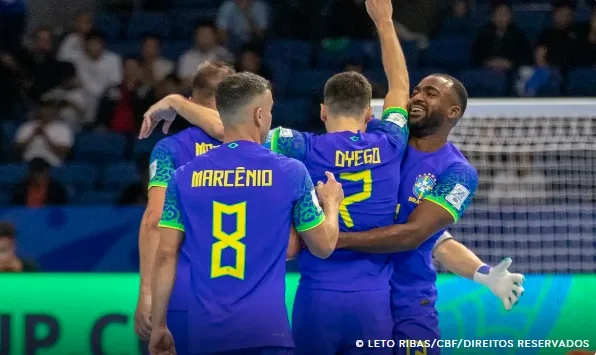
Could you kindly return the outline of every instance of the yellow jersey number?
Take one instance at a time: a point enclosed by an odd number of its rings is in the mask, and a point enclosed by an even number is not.
[[[351,228],[355,225],[347,207],[355,203],[361,202],[371,197],[372,193],[372,174],[370,169],[358,172],[352,173],[341,173],[339,177],[342,180],[354,182],[362,181],[362,191],[348,196],[345,196],[339,208],[340,216],[346,227]]]
[[[246,236],[246,202],[228,205],[213,201],[213,236],[217,241],[212,245],[211,260],[211,279],[228,276],[243,280],[245,276],[246,245],[240,241]],[[230,215],[234,214],[236,217],[236,227],[233,233],[226,233],[223,229],[223,214]],[[235,252],[235,266],[221,266],[222,253],[227,248],[232,248]]]

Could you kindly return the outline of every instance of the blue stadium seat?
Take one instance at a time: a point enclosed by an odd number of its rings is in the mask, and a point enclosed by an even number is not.
[[[264,61],[267,63],[271,63],[276,61],[280,61],[294,66],[303,67],[307,67],[311,59],[313,49],[311,43],[307,41],[293,40],[272,40],[265,44],[265,50]]]
[[[473,34],[475,34],[473,30],[474,26],[473,20],[469,18],[463,18],[449,17],[442,20],[440,31],[440,35],[457,35],[461,36],[468,37]]]
[[[5,188],[0,188],[0,206],[6,206],[11,204],[13,195],[13,190]]]
[[[157,142],[165,137],[161,132],[156,129],[151,136],[145,139],[139,140],[135,140],[133,150],[133,160],[143,154],[149,154],[152,152],[153,148]]]
[[[19,163],[11,164],[4,164],[0,165],[0,186],[3,186],[3,188],[10,189],[14,188],[14,186],[21,182],[26,176],[28,171],[28,167],[27,164]]]
[[[191,44],[188,40],[183,41],[172,41],[164,42],[162,50],[162,55],[166,58],[176,62],[182,54],[190,48]]]
[[[77,195],[74,198],[74,203],[80,205],[112,205],[116,203],[120,195],[120,191],[98,191],[90,190]]]
[[[95,19],[95,26],[105,35],[108,40],[117,38],[121,35],[122,29],[122,21],[121,17],[117,14],[99,14]]]
[[[327,69],[342,70],[347,60],[351,60],[365,64],[373,54],[373,53],[377,48],[374,41],[365,41],[351,40],[345,48],[334,48],[323,45],[319,48],[317,56],[317,68]]]
[[[272,127],[280,126],[287,127],[302,127],[306,121],[308,121],[309,114],[308,107],[308,100],[290,99],[288,100],[279,100],[275,102],[272,110],[273,118],[273,122]]]
[[[77,137],[73,151],[75,160],[81,162],[89,162],[99,164],[114,163],[123,160],[126,147],[126,141],[124,136],[120,134],[111,132],[92,132],[88,133],[83,133],[78,136]]]
[[[308,98],[315,97],[319,99],[322,97],[325,83],[330,77],[336,73],[335,71],[323,70],[300,70],[293,73],[293,78],[288,89],[288,95],[295,98]]]
[[[172,36],[177,39],[187,41],[192,38],[196,27],[201,21],[212,20],[216,17],[216,10],[211,11],[203,9],[175,9],[170,12],[170,15],[172,27]]]
[[[514,11],[513,20],[515,23],[522,31],[528,40],[532,42],[536,40],[541,31],[550,26],[551,23],[550,18],[550,13],[547,11],[542,11],[522,10],[520,11]]]
[[[380,69],[378,70],[373,70],[365,71],[363,74],[368,80],[377,84],[380,85],[385,86],[383,87],[388,88],[388,84],[387,77],[384,71]]]
[[[281,97],[285,96],[289,85],[290,85],[292,77],[292,70],[291,65],[282,62],[276,61],[267,65],[271,72],[271,79],[273,86],[275,97],[281,96]]]
[[[411,69],[417,68],[419,66],[420,54],[416,41],[408,41],[400,40],[400,42],[406,61],[408,68]],[[374,48],[368,55],[372,67],[381,69],[383,68],[382,59],[382,55],[380,45],[380,43],[376,42]]]
[[[15,135],[18,128],[18,123],[13,121],[7,121],[0,123],[0,156],[6,159],[11,158],[13,150],[14,142]]]
[[[413,88],[425,77],[432,74],[437,73],[441,73],[442,71],[441,69],[431,68],[423,68],[425,69],[421,69],[409,70],[409,80],[411,88]]]
[[[470,97],[501,97],[507,95],[508,87],[506,76],[504,73],[495,71],[482,69],[471,70],[463,71],[459,76],[459,78],[465,86],[468,92]]]
[[[52,169],[52,176],[58,181],[64,185],[69,187],[76,193],[89,190],[94,189],[97,183],[97,171],[95,167],[91,165],[82,163],[69,163],[61,167]]]
[[[102,181],[102,185],[104,189],[114,189],[118,190],[126,187],[131,184],[139,181],[140,177],[135,164],[122,162],[123,163],[112,164],[106,167],[104,172]]]
[[[129,57],[139,56],[141,52],[140,42],[136,41],[114,41],[110,42],[109,41],[107,46],[109,50],[119,55],[124,58]]]
[[[425,62],[427,67],[433,67],[442,68],[451,71],[456,71],[468,68],[470,63],[470,42],[467,38],[456,36],[445,36],[430,41],[430,44],[425,54]]]
[[[570,96],[576,96],[591,97],[596,96],[596,69],[587,68],[585,69],[578,69],[570,71],[568,75],[567,88],[567,94]]]
[[[137,40],[148,34],[153,34],[158,35],[162,38],[169,38],[170,30],[170,25],[168,16],[162,13],[144,12],[134,12],[130,20],[128,26],[127,37],[130,39]]]

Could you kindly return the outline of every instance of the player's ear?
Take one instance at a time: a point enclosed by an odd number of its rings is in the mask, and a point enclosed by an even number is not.
[[[456,120],[459,118],[461,110],[459,106],[452,106],[448,109],[448,113],[447,115],[450,121]]]
[[[324,104],[322,102],[320,105],[320,117],[321,121],[325,122],[327,118],[326,109]]]
[[[263,111],[261,107],[257,107],[254,111],[254,121],[257,126],[257,127],[261,127],[264,124],[263,119]]]
[[[372,108],[370,105],[367,110],[365,118],[365,122],[368,123],[372,118]]]

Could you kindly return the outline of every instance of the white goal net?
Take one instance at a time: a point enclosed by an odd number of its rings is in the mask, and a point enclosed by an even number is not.
[[[462,220],[450,229],[455,238],[469,247],[486,262],[494,265],[507,256],[514,259],[514,271],[528,273],[569,273],[596,272],[596,100],[562,99],[496,99],[492,100],[470,100],[466,114],[452,133],[450,139],[465,155],[479,173],[480,184],[473,203]],[[375,117],[380,117],[383,100],[373,100]]]

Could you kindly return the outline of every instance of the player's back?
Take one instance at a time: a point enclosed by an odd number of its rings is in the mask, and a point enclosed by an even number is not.
[[[457,221],[469,202],[468,196],[473,195],[477,184],[477,173],[460,151],[450,142],[435,152],[422,152],[409,145],[401,167],[402,179],[398,197],[399,201],[398,224],[406,223],[410,215],[422,200],[434,202],[447,210]],[[398,311],[402,315],[421,313],[433,306],[436,299],[436,271],[432,262],[432,253],[435,243],[445,230],[441,230],[436,233],[415,250],[392,254],[395,270],[391,279],[392,289],[393,309]]]
[[[331,171],[342,184],[345,197],[340,208],[340,231],[362,231],[393,224],[397,202],[396,194],[400,181],[399,167],[404,148],[402,143],[383,133],[369,133],[337,132],[318,136],[310,135],[304,161],[313,181],[325,181],[324,171]],[[336,250],[327,260],[320,260],[305,250],[300,253],[301,286],[313,288],[342,291],[376,290],[389,288],[388,282],[392,269],[388,255],[363,253],[346,250]]]
[[[196,156],[201,155],[220,145],[222,143],[207,134],[201,129],[197,127],[190,127],[175,134],[164,138],[157,143],[152,152],[150,161],[150,180],[149,187],[156,186],[165,188],[175,169],[186,164]],[[177,270],[177,276],[169,306],[169,310],[187,310],[190,278],[190,257],[187,245],[184,242],[181,247]]]
[[[197,337],[192,347],[199,352],[216,352],[263,346],[293,346],[285,302],[285,261],[291,222],[291,213],[293,204],[301,193],[300,176],[306,177],[306,171],[300,162],[279,155],[253,142],[240,141],[222,145],[206,154],[196,158],[176,172],[176,180],[185,221],[186,242],[191,253],[191,277],[195,297],[190,306],[190,324],[192,333]]]

